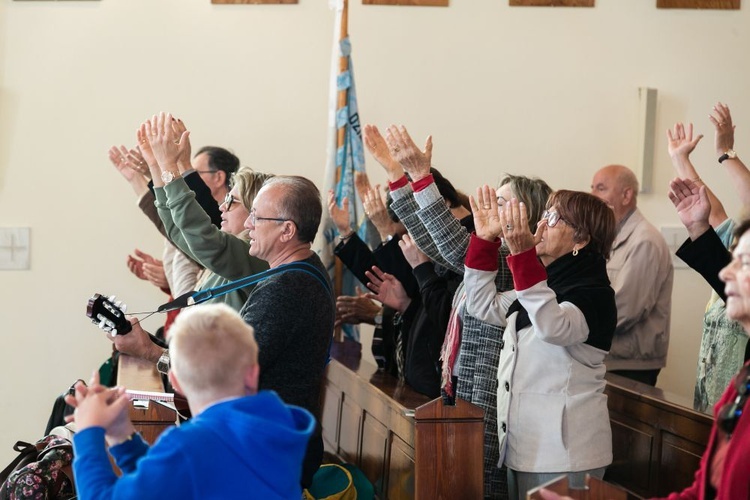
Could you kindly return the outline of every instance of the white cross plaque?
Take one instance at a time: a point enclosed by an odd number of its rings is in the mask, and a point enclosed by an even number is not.
[[[30,228],[0,228],[0,270],[25,270],[30,269]]]

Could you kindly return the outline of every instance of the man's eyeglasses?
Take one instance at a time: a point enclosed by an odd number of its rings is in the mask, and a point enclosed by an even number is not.
[[[218,172],[218,170],[212,170],[208,169],[210,170],[195,170],[196,173],[203,174],[213,174]]]
[[[224,200],[222,204],[225,205],[225,211],[228,212],[231,210],[232,205],[236,202],[240,203],[240,200],[234,197],[231,193],[227,193]]]
[[[290,221],[294,222],[292,219],[280,218],[258,217],[254,208],[250,212],[250,220],[253,226],[256,226],[257,221],[262,221],[262,220],[279,222]]]
[[[568,222],[561,218],[558,212],[550,210],[543,211],[542,219],[546,221],[548,227],[555,227],[559,221],[561,221],[569,225],[571,225]]]
[[[735,388],[738,394],[734,401],[729,402],[723,405],[719,411],[716,421],[718,427],[730,438],[738,422],[744,411],[744,407],[750,392],[750,367],[744,367],[738,374],[735,380]]]

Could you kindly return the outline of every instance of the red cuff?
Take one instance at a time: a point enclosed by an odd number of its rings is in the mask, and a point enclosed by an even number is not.
[[[520,291],[527,289],[542,281],[547,279],[546,270],[537,257],[535,246],[530,249],[517,255],[508,255],[507,262],[513,276],[515,290]]]
[[[418,192],[424,189],[431,184],[434,183],[434,178],[432,174],[429,175],[419,180],[412,183],[412,188],[414,192]]]
[[[476,234],[472,232],[465,262],[466,266],[473,269],[484,271],[496,271],[498,268],[498,252],[501,245],[501,240],[497,239],[491,242],[479,238]]]
[[[390,191],[395,191],[400,188],[404,187],[409,184],[408,183],[408,179],[405,174],[402,177],[395,181],[391,182],[389,182],[389,187]]]

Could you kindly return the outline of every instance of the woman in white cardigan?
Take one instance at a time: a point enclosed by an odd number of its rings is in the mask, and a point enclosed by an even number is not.
[[[472,199],[476,231],[472,237],[466,259],[467,310],[478,319],[506,327],[498,370],[497,412],[501,462],[507,466],[510,498],[525,499],[527,490],[567,472],[572,485],[577,484],[587,473],[601,478],[612,459],[611,432],[606,399],[603,360],[610,347],[616,323],[616,307],[605,266],[615,234],[615,222],[612,210],[602,201],[587,193],[571,191],[553,192],[535,235],[529,230],[525,205],[514,199],[499,211],[493,188],[486,186],[477,190],[477,200]],[[498,293],[494,285],[501,235],[510,250],[508,261],[514,280],[514,291]]]

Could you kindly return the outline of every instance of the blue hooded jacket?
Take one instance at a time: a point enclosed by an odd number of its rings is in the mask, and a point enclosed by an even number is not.
[[[207,408],[196,417],[178,427],[168,428],[150,448],[139,436],[109,449],[123,475],[118,478],[114,473],[107,454],[104,429],[100,427],[86,428],[74,436],[74,473],[79,500],[100,499],[162,499],[166,498],[225,499],[231,498],[300,499],[302,462],[309,438],[317,424],[311,413],[301,408],[285,404],[274,391],[264,391],[259,394],[221,402]]]

